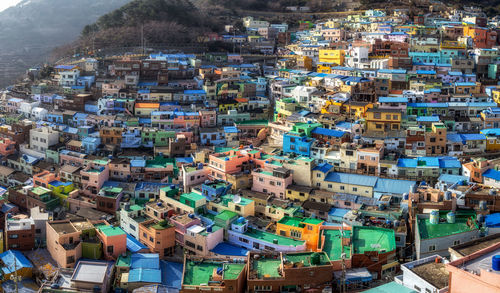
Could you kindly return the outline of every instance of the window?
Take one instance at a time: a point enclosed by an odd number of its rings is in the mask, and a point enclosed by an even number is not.
[[[17,234],[11,234],[10,236],[9,234],[9,239],[15,239],[19,238],[19,235]]]
[[[129,223],[129,228],[134,231],[136,231],[136,227],[134,225],[130,224]]]
[[[434,245],[430,245],[429,248],[428,252],[429,251],[435,251],[436,250],[436,246]]]
[[[241,211],[241,207],[239,206],[235,206],[235,210],[237,211]]]
[[[461,244],[460,243],[460,240],[455,240],[454,242],[454,246],[457,245]]]
[[[421,292],[421,288],[416,285],[414,285],[414,288],[417,292]]]
[[[357,192],[357,187],[353,187],[352,190],[353,192]]]
[[[199,245],[197,245],[196,249],[199,251],[203,251],[203,247]]]
[[[345,187],[344,186],[340,186],[340,190],[345,190]]]
[[[240,236],[239,241],[245,243],[249,243],[248,239],[246,239],[241,237]]]
[[[113,253],[114,249],[114,247],[112,246],[108,246],[107,248],[107,252],[111,254]]]
[[[75,261],[75,257],[74,256],[71,256],[67,257],[67,263],[70,264],[74,263]]]

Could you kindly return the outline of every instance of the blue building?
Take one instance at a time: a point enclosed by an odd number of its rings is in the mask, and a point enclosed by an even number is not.
[[[82,151],[87,154],[94,154],[96,151],[101,142],[99,137],[86,137],[82,139]]]
[[[312,146],[315,140],[315,139],[307,137],[305,134],[301,133],[301,134],[294,132],[288,132],[283,135],[283,151],[287,153],[294,153],[300,155],[306,156],[310,156]]]

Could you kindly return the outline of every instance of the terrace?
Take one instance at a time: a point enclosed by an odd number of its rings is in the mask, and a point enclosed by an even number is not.
[[[245,263],[226,263],[215,261],[201,261],[187,260],[185,265],[183,285],[204,286],[222,285],[222,280],[232,280],[237,279],[245,267]]]
[[[448,223],[446,219],[446,213],[440,213],[439,218],[439,224],[432,224],[429,218],[419,218],[417,223],[421,239],[430,239],[435,238],[472,231],[478,228],[477,224],[474,219],[474,216],[460,215],[456,214],[455,223]]]
[[[251,270],[249,273],[249,279],[273,279],[282,278],[282,272],[280,268],[281,266],[281,258],[277,255],[272,258],[264,256],[259,256],[258,258],[254,258],[251,263]],[[253,256],[257,257],[258,255]]]
[[[326,265],[330,265],[330,260],[325,252],[303,252],[300,253],[287,254],[283,256],[284,268],[292,267],[309,267]]]
[[[353,254],[363,254],[366,252],[371,252],[375,251],[380,253],[384,253],[396,250],[394,231],[393,230],[381,228],[371,227],[366,227],[354,226],[353,229],[352,240]]]
[[[428,282],[435,287],[440,289],[444,288],[448,286],[449,277],[449,273],[445,266],[445,264],[441,262],[437,263],[433,261],[432,262],[428,262],[421,265],[416,266],[411,269],[412,271],[423,279]]]
[[[341,229],[338,230],[322,230],[322,234],[324,237],[324,242],[322,250],[324,252],[328,255],[329,259],[333,261],[341,259],[342,251],[342,238],[351,238],[351,230],[343,230],[343,237],[341,237]],[[343,251],[346,255],[346,259],[350,259],[351,255],[351,247],[348,245],[344,245]]]

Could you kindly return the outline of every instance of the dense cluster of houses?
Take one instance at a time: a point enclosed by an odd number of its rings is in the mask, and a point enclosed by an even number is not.
[[[7,292],[110,292],[330,292],[343,289],[379,292],[494,292],[500,290],[500,229],[500,125],[500,88],[498,84],[498,18],[487,18],[480,9],[449,10],[436,8],[434,12],[409,19],[409,10],[369,10],[342,18],[300,23],[298,29],[249,17],[243,18],[244,35],[230,34],[235,28],[228,24],[226,35],[210,37],[244,47],[248,42],[265,54],[281,53],[266,61],[270,55],[154,53],[95,59],[89,58],[56,65],[50,78],[38,79],[39,69],[29,70],[36,82],[13,85],[3,92],[0,102],[0,215],[0,285]]]

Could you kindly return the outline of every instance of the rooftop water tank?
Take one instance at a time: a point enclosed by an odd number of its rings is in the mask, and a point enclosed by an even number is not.
[[[447,215],[447,222],[451,224],[455,223],[456,217],[454,212],[449,212]]]
[[[492,269],[495,271],[500,271],[500,255],[496,255],[492,257]]]
[[[432,211],[430,214],[429,220],[431,224],[438,224],[439,222],[439,212],[437,211]]]

